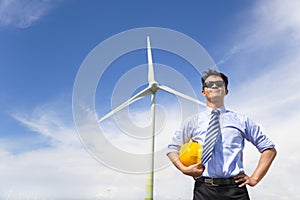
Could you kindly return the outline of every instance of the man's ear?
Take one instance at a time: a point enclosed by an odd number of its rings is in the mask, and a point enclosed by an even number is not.
[[[205,92],[203,88],[202,93],[202,95],[205,96]]]
[[[227,95],[229,91],[227,90],[229,89],[225,89],[225,94]]]

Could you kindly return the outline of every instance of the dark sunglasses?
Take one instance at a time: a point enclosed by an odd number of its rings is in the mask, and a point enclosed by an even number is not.
[[[204,83],[204,87],[211,88],[215,85],[218,87],[223,87],[224,86],[224,82],[222,81],[209,81]]]

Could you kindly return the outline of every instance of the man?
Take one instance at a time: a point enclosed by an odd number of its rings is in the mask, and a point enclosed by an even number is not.
[[[246,200],[250,199],[245,185],[254,186],[259,183],[267,172],[276,154],[275,146],[261,130],[259,126],[257,125],[246,116],[227,110],[224,105],[224,98],[228,93],[228,80],[227,76],[215,70],[207,70],[202,77],[202,94],[206,97],[207,105],[207,109],[188,120],[184,125],[181,131],[177,131],[174,136],[172,142],[168,147],[168,156],[174,165],[184,174],[193,177],[195,181],[193,200],[225,200],[227,199]],[[197,141],[203,148],[202,161],[196,164],[189,166],[185,166],[179,159],[179,151],[181,146],[190,141]],[[261,154],[256,168],[251,175],[245,173],[243,165],[243,152],[245,139],[253,144]],[[211,116],[215,122],[210,122]],[[217,114],[212,114],[212,111]]]

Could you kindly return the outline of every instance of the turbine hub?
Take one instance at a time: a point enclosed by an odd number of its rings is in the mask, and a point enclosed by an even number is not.
[[[150,82],[149,84],[150,88],[153,93],[157,92],[158,88],[158,83],[156,82]]]

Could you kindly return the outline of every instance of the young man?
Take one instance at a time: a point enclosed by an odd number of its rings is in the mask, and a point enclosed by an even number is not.
[[[191,176],[195,179],[194,194],[193,200],[215,200],[219,199],[224,200],[228,199],[244,200],[248,200],[249,197],[246,185],[255,186],[264,176],[267,172],[276,154],[275,146],[261,130],[259,126],[257,125],[246,116],[227,110],[224,106],[224,98],[228,93],[228,79],[226,75],[215,70],[207,70],[202,77],[202,86],[203,84],[202,94],[206,97],[207,105],[207,109],[193,117],[185,123],[181,131],[176,132],[171,143],[168,147],[168,156],[173,163],[180,171],[186,175]],[[189,166],[183,165],[179,159],[179,150],[181,146],[191,140],[199,143],[203,148],[202,162]],[[256,168],[251,175],[245,173],[243,165],[243,152],[245,139],[253,144],[261,154]],[[213,118],[214,123],[209,121]],[[211,113],[216,111],[216,115]]]

